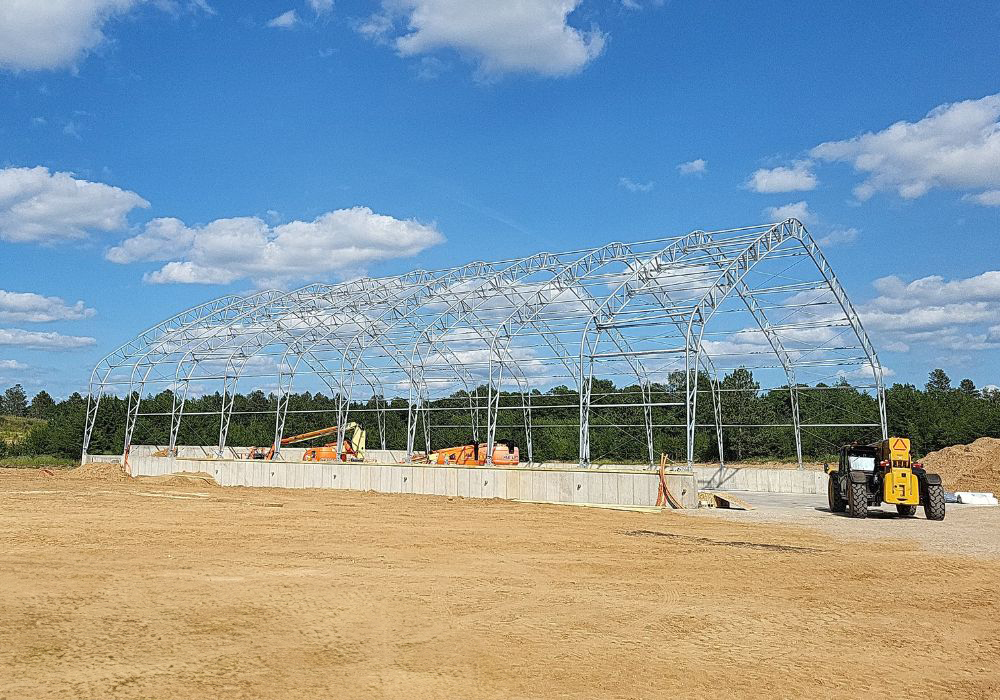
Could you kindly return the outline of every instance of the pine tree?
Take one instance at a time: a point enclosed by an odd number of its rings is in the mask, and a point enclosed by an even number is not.
[[[28,407],[27,402],[27,397],[21,384],[17,384],[7,389],[3,397],[3,408],[2,412],[7,415],[16,416],[26,416]]]
[[[935,391],[948,391],[952,388],[950,379],[943,369],[937,368],[930,372],[928,381],[925,386],[926,391],[930,392]]]
[[[971,379],[965,378],[967,379],[962,379],[959,385],[959,391],[968,396],[979,397],[980,393]]]
[[[56,405],[55,401],[46,391],[42,390],[37,394],[32,399],[27,413],[29,417],[43,419],[50,418]]]

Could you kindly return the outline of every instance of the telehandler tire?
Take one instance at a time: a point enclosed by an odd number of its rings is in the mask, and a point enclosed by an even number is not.
[[[917,505],[897,504],[896,509],[899,516],[904,517],[911,517],[915,515],[917,509]]]
[[[945,502],[944,489],[943,485],[937,484],[928,484],[926,488],[926,499],[924,503],[924,512],[927,520],[942,521],[945,517]]]
[[[828,502],[830,511],[834,513],[842,513],[846,511],[847,505],[841,495],[836,483],[835,477],[831,474],[828,479]]]
[[[866,518],[868,513],[868,491],[866,483],[856,483],[850,482],[848,492],[850,518]]]

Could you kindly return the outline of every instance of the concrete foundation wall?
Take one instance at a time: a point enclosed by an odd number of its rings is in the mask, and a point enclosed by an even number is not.
[[[719,490],[817,494],[826,492],[827,477],[822,471],[787,469],[775,469],[744,467],[695,467],[693,471],[697,480],[697,490]],[[588,473],[597,472],[601,474],[616,473],[639,474],[649,483],[654,499],[656,491],[656,473],[635,465],[606,465],[598,469],[578,469],[567,463],[540,463],[531,465],[522,465],[516,471],[530,470],[539,472]],[[385,466],[397,465],[408,468],[430,468],[426,466],[405,464],[406,454],[404,450],[388,450],[368,449],[366,456],[366,464]],[[165,449],[165,446],[137,445],[132,447],[129,460],[133,467],[144,457],[157,460],[157,466],[148,468],[163,469],[164,462],[169,462],[169,458],[151,458],[152,453]],[[178,446],[178,458],[215,459],[216,448],[209,446]],[[300,463],[306,448],[283,448],[279,459],[271,463]],[[226,448],[225,459],[236,461],[246,458],[248,448],[244,447]],[[118,456],[89,456],[89,461],[121,461]],[[186,470],[187,467],[153,472],[158,474]],[[513,496],[533,500],[553,500],[534,496]],[[205,467],[194,470],[210,471]],[[275,485],[271,484],[241,484],[246,485]],[[313,462],[304,464],[316,466]]]
[[[208,472],[221,486],[240,486],[294,488],[326,488],[375,491],[383,493],[411,493],[479,498],[494,498],[571,503],[655,506],[659,477],[653,472],[600,470],[596,469],[552,470],[522,468],[448,467],[430,465],[275,461],[141,456],[133,452],[128,459],[132,475],[160,475],[178,472]],[[697,507],[697,496],[694,475],[688,471],[667,474],[668,489],[687,507]]]
[[[826,493],[828,476],[823,472],[811,470],[719,467],[695,467],[694,471],[700,490],[744,491],[815,494]]]

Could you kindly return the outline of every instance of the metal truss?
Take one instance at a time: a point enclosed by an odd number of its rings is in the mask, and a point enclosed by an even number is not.
[[[333,393],[339,427],[357,410],[375,412],[382,449],[386,448],[386,417],[391,396],[406,396],[407,456],[413,459],[417,434],[422,428],[424,449],[430,452],[435,427],[432,416],[445,398],[467,401],[471,439],[487,442],[487,455],[510,424],[498,419],[505,410],[522,413],[527,461],[533,461],[533,447],[553,423],[533,418],[560,406],[531,399],[562,385],[579,397],[579,464],[587,466],[608,456],[590,454],[595,431],[615,431],[616,438],[641,443],[651,466],[658,435],[672,431],[683,436],[688,464],[693,464],[698,430],[712,430],[722,464],[724,430],[766,428],[727,407],[726,373],[747,367],[761,384],[748,390],[788,391],[788,422],[767,424],[792,430],[800,466],[803,432],[836,427],[878,427],[887,434],[882,366],[855,310],[820,249],[800,222],[791,219],[778,223],[552,253],[379,278],[362,278],[337,284],[313,284],[291,291],[267,290],[244,296],[227,295],[187,310],[143,332],[102,359],[91,375],[84,439],[86,457],[103,395],[128,395],[124,450],[127,457],[140,416],[145,393],[153,387],[172,391],[169,450],[174,451],[190,393],[220,393],[218,454],[225,450],[239,386],[263,388],[276,397],[274,446],[278,454],[293,389],[318,388]],[[847,385],[871,393],[878,415],[863,423],[858,416],[824,416],[803,422],[801,393],[841,389]],[[604,402],[593,387],[601,378],[639,398]],[[656,424],[661,406],[685,417],[683,423]],[[374,408],[357,408],[359,383],[374,398]],[[712,417],[699,419],[699,394],[709,394]],[[641,409],[641,423],[625,423],[622,409]]]

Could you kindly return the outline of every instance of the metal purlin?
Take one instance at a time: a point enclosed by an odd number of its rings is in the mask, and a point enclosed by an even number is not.
[[[750,244],[722,273],[713,287],[705,295],[691,313],[687,336],[686,364],[687,372],[687,458],[689,466],[693,464],[694,450],[695,415],[697,403],[697,377],[692,375],[692,367],[697,367],[697,359],[701,352],[705,327],[728,295],[741,284],[749,272],[770,253],[776,250],[787,240],[796,241],[805,249],[823,276],[846,316],[868,357],[877,389],[881,429],[884,440],[887,436],[887,429],[881,368],[877,356],[854,310],[817,246],[800,222],[790,219],[774,225]],[[695,357],[695,364],[689,360],[692,352]],[[693,341],[696,327],[698,337]]]
[[[285,317],[280,315],[274,317],[272,306],[287,305],[292,301],[291,308],[295,307],[294,300],[301,298],[315,301],[315,292],[321,289],[329,289],[330,285],[313,284],[278,296],[270,299],[264,304],[253,307],[225,323],[213,328],[213,332],[187,351],[176,364],[174,385],[180,389],[175,389],[172,403],[170,440],[168,450],[170,454],[176,454],[176,442],[190,383],[195,371],[202,362],[223,359],[212,354],[228,340],[232,340],[247,335],[249,329],[256,329],[256,336],[262,337],[271,332],[268,326],[258,326],[258,319],[262,318],[272,323],[279,323]],[[222,408],[220,412],[221,420],[225,420],[226,400],[224,395]],[[223,374],[224,391],[228,390],[229,374]],[[373,280],[358,282],[363,285],[371,285]],[[341,288],[351,283],[336,286]]]
[[[248,296],[226,295],[184,311],[146,330],[100,360],[90,377],[82,456],[86,458],[103,395],[128,384],[125,451],[130,445],[145,387],[151,383],[172,381],[171,450],[175,448],[188,390],[201,369],[222,365],[221,378],[202,371],[205,380],[222,378],[224,397],[220,420],[220,445],[224,445],[235,389],[251,358],[278,347],[282,360],[277,369],[280,387],[276,437],[295,375],[305,365],[338,395],[338,426],[345,421],[354,384],[360,379],[371,385],[384,441],[384,414],[378,410],[386,368],[368,362],[367,351],[378,348],[382,354],[371,358],[398,368],[409,380],[408,453],[420,418],[428,448],[430,440],[428,373],[453,370],[469,391],[474,429],[478,424],[479,397],[472,398],[474,360],[465,368],[447,342],[448,334],[468,322],[475,342],[488,342],[487,439],[491,453],[495,441],[497,404],[505,371],[515,377],[530,421],[530,390],[511,349],[517,335],[528,330],[553,352],[538,365],[565,365],[580,387],[580,463],[589,464],[589,415],[596,360],[611,361],[609,367],[635,371],[640,380],[644,418],[651,441],[651,385],[640,358],[674,351],[654,344],[670,335],[636,333],[628,328],[679,325],[679,305],[689,303],[683,340],[688,461],[693,461],[699,366],[710,376],[717,432],[721,443],[721,419],[717,370],[703,341],[707,325],[734,291],[784,371],[791,398],[797,457],[801,463],[801,422],[797,412],[797,367],[867,365],[872,372],[882,434],[887,432],[882,367],[854,308],[815,241],[797,220],[772,225],[689,234],[683,237],[533,256],[493,263],[477,262],[451,269],[328,285],[313,284],[291,292],[267,291]],[[757,264],[772,257],[809,257],[821,277],[811,289],[828,288],[832,300],[819,303],[838,306],[843,315],[815,317],[815,323],[775,325],[764,309],[794,309],[812,305],[785,300],[760,303],[765,294],[783,293],[803,285],[764,288],[748,283],[747,277]],[[851,350],[856,346],[819,339],[793,354],[783,344],[782,333],[843,325],[845,318],[863,352],[856,356],[834,356],[817,364],[806,355]],[[656,284],[659,273],[682,295],[703,291],[677,282],[693,260],[718,272],[707,294],[680,303]],[[629,269],[629,279],[607,294],[600,290],[609,275],[596,273],[613,258],[612,249]],[[584,323],[577,364],[562,339],[566,333],[576,334],[577,322]],[[544,283],[518,284],[531,276],[524,265],[548,256],[536,271],[552,275]],[[619,352],[596,352],[602,340],[618,345]],[[646,247],[662,244],[676,252],[663,256]],[[325,353],[339,356],[339,372],[331,367]],[[618,318],[636,296],[645,300]],[[635,351],[631,338],[655,349]],[[499,323],[487,315],[496,310],[505,321]],[[498,283],[511,270],[507,287]],[[172,380],[161,370],[173,367]]]
[[[137,369],[144,359],[169,342],[176,342],[178,334],[201,327],[204,319],[246,304],[246,298],[234,295],[226,295],[183,311],[147,329],[131,340],[104,356],[92,372],[88,393],[88,401],[83,442],[82,459],[86,459],[101,398],[109,384],[111,374],[117,369],[132,365],[132,370],[129,382],[129,406],[126,422],[126,435],[124,451],[126,457],[135,421],[133,413],[137,413],[144,382],[140,384],[138,400],[134,401],[136,411],[132,410],[134,380]],[[146,373],[146,378],[156,364],[150,363]],[[94,382],[103,367],[104,373],[99,382]],[[112,363],[112,358],[120,358],[117,362]],[[128,362],[138,355],[134,363]]]
[[[356,335],[352,334],[343,348],[332,347],[332,341],[341,339],[339,326],[335,325],[319,333],[302,349],[295,353],[295,364],[287,374],[288,382],[283,388],[283,394],[286,398],[283,409],[276,415],[275,449],[277,454],[280,450],[280,445],[287,408],[287,397],[296,368],[303,355],[313,352],[317,346],[327,343],[331,346],[325,349],[336,349],[341,357],[341,368],[338,397],[338,436],[339,450],[343,448],[342,443],[343,427],[346,423],[346,409],[344,404],[350,400],[355,378],[361,367],[366,368],[368,374],[377,378],[378,371],[364,362],[362,351],[353,362],[349,385],[344,382],[343,364],[353,341],[364,333],[370,341],[367,347],[379,346],[389,358],[409,376],[413,371],[405,362],[396,347],[385,342],[385,331],[373,331],[393,306],[386,300],[385,304],[388,308],[380,315],[367,314],[364,321],[370,325],[366,333],[363,327]],[[387,284],[399,284],[406,293],[417,294],[426,289],[427,283],[438,276],[447,275],[455,270],[432,272],[420,270],[383,281]],[[454,367],[459,378],[468,388],[471,377],[459,363]],[[380,437],[384,446],[384,415],[380,414]],[[409,295],[401,294],[391,298],[397,304]],[[282,355],[282,364],[286,363],[290,348]],[[373,379],[369,379],[368,384],[375,390]],[[375,310],[381,309],[381,305],[376,305]]]

